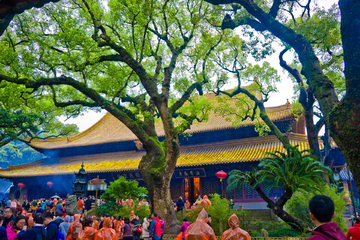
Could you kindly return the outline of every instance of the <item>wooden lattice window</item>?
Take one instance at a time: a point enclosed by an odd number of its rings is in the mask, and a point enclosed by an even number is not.
[[[213,195],[215,193],[221,194],[221,184],[219,180],[217,179],[215,180],[213,180],[212,183],[212,191]]]
[[[212,189],[212,185],[211,182],[213,182],[209,179],[204,179],[203,182],[203,195],[207,195],[211,194]]]
[[[179,198],[177,197],[181,196],[181,187],[182,185],[180,181],[176,181],[178,182],[175,182],[174,187],[174,195],[172,195],[176,198]]]

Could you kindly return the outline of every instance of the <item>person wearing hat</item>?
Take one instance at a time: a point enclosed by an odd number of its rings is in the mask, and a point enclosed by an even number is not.
[[[187,218],[185,218],[183,219],[184,223],[181,225],[180,230],[182,233],[182,239],[184,240],[185,238],[185,233],[187,229],[191,224],[188,222]]]

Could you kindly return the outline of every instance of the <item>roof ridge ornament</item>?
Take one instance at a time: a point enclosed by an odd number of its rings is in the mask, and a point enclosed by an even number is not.
[[[287,108],[291,108],[291,102],[290,104],[289,100],[288,98],[286,104]]]

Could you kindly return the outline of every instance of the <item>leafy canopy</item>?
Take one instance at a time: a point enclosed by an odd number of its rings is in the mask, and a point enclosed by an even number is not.
[[[116,200],[120,198],[123,199],[134,199],[138,198],[141,199],[145,197],[143,196],[146,196],[148,192],[145,187],[140,187],[138,186],[138,182],[134,180],[128,181],[124,176],[120,176],[118,179],[113,182],[110,182],[110,185],[105,192],[101,196],[103,199],[108,200]]]

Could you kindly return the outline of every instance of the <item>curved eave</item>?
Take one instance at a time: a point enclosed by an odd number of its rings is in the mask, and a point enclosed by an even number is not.
[[[42,152],[48,150],[61,149],[75,147],[80,147],[119,142],[134,141],[138,138],[123,124],[109,113],[108,112],[105,116],[88,129],[80,133],[66,137],[50,138],[43,140],[33,139],[28,145]],[[193,133],[199,133],[231,129],[236,128],[229,122],[225,121],[225,119],[212,113],[209,118],[210,121],[193,124],[190,129],[184,132],[184,134]],[[295,119],[291,111],[291,106],[288,104],[280,106],[267,108],[269,116],[272,121],[277,122]],[[161,121],[156,124],[156,131],[159,137],[164,137],[164,132]],[[249,120],[242,123],[239,127],[244,127],[253,126],[253,122]]]
[[[141,157],[146,153],[143,151],[141,152],[123,152],[91,155],[63,158],[58,159],[56,162],[46,159],[31,163],[12,167],[10,169],[0,170],[0,177],[12,178],[17,177],[23,177],[73,174],[78,170],[84,161],[86,173],[138,171],[138,167]],[[228,141],[212,144],[204,144],[182,147],[180,156],[175,167],[191,167],[222,164],[226,164],[258,161],[267,156],[267,152],[284,151],[281,142],[274,136],[267,136],[265,137],[260,137]],[[306,135],[296,134],[289,133],[288,136],[292,145],[300,145],[300,150],[309,149],[307,141]]]

